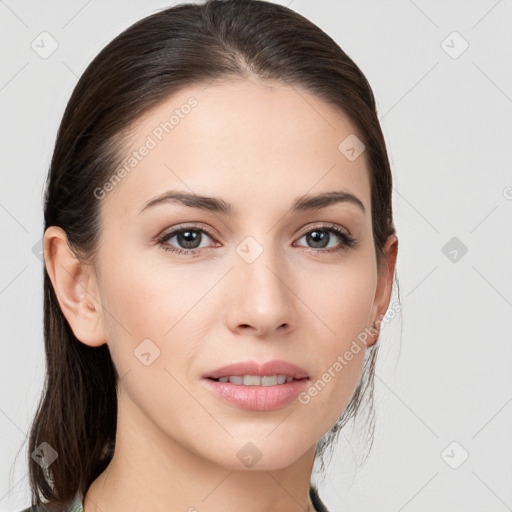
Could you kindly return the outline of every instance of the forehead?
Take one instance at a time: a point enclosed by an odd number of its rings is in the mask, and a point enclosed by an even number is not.
[[[294,198],[303,194],[343,188],[357,195],[370,210],[370,193],[365,151],[355,159],[347,158],[345,145],[359,135],[347,116],[311,93],[297,86],[274,81],[232,80],[193,86],[181,90],[148,112],[136,122],[121,156],[123,163],[122,177],[109,194],[104,208],[115,207],[131,217],[150,198],[169,189],[180,189],[198,194],[220,196],[233,204],[262,204],[278,201],[287,206],[286,197]]]

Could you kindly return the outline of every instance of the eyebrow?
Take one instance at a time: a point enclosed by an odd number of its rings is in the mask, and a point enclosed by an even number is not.
[[[144,205],[139,214],[154,206],[161,204],[177,202],[185,206],[228,215],[235,213],[235,208],[229,203],[219,198],[203,196],[197,194],[180,191],[170,190],[152,199]],[[298,198],[293,202],[291,210],[293,212],[317,210],[339,203],[347,203],[357,205],[365,215],[366,210],[364,205],[361,200],[351,193],[344,191],[332,191],[314,195],[305,195]]]

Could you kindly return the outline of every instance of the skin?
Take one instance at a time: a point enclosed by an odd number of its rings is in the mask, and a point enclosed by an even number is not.
[[[341,141],[356,131],[346,116],[306,91],[280,83],[250,79],[189,87],[148,113],[137,124],[127,154],[143,145],[149,133],[193,95],[199,103],[101,202],[101,238],[93,264],[82,264],[68,248],[63,230],[53,226],[46,230],[44,242],[46,265],[61,307],[76,337],[93,348],[107,343],[119,376],[117,442],[115,454],[108,468],[93,483],[85,496],[85,512],[140,510],[168,511],[215,512],[230,510],[281,512],[313,510],[308,495],[316,443],[334,424],[347,405],[359,380],[366,346],[307,404],[297,402],[269,412],[243,410],[220,400],[203,386],[201,378],[206,371],[238,361],[284,359],[306,369],[313,383],[349,348],[356,336],[384,316],[389,304],[398,243],[393,234],[385,246],[385,265],[377,270],[371,220],[370,185],[365,153],[351,162],[337,149]],[[164,230],[192,222],[212,230],[214,238],[203,232],[197,257],[166,252],[155,240]],[[149,200],[170,189],[223,198],[237,210],[231,215],[209,212],[175,203],[161,204],[137,213]],[[356,195],[367,209],[365,214],[354,204],[345,201],[320,210],[289,213],[293,201],[300,196],[342,189]],[[303,236],[327,223],[337,224],[357,239],[357,246],[329,254]],[[248,264],[235,250],[247,236],[252,236],[264,250],[254,262]],[[148,337],[161,353],[148,367],[134,356],[134,350]],[[263,454],[252,468],[245,466],[236,454],[249,441]],[[185,247],[176,235],[164,243],[177,249]],[[330,232],[329,249],[344,242],[334,233]]]

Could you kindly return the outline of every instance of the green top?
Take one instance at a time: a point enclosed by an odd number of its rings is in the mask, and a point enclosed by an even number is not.
[[[321,500],[318,494],[318,490],[312,485],[310,485],[310,494],[311,500],[317,512],[329,512],[325,506]],[[69,507],[66,512],[83,512],[83,498],[81,493],[77,493],[76,497]],[[21,511],[22,512],[44,512],[44,508],[40,507],[32,506]]]
[[[81,493],[78,493],[66,512],[83,512],[83,508],[82,497]],[[45,508],[32,505],[32,506],[25,509],[21,512],[45,512]]]

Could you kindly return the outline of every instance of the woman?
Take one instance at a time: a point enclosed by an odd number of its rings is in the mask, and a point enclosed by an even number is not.
[[[48,381],[29,438],[29,470],[33,510],[124,511],[128,510],[247,511],[327,511],[311,481],[312,468],[348,420],[356,416],[367,393],[371,396],[379,327],[387,310],[392,290],[398,244],[393,223],[391,171],[371,89],[357,65],[319,28],[289,8],[258,0],[208,0],[204,5],[184,4],[156,13],[134,24],[108,44],[85,70],[69,101],[58,133],[45,196],[44,327]]]

